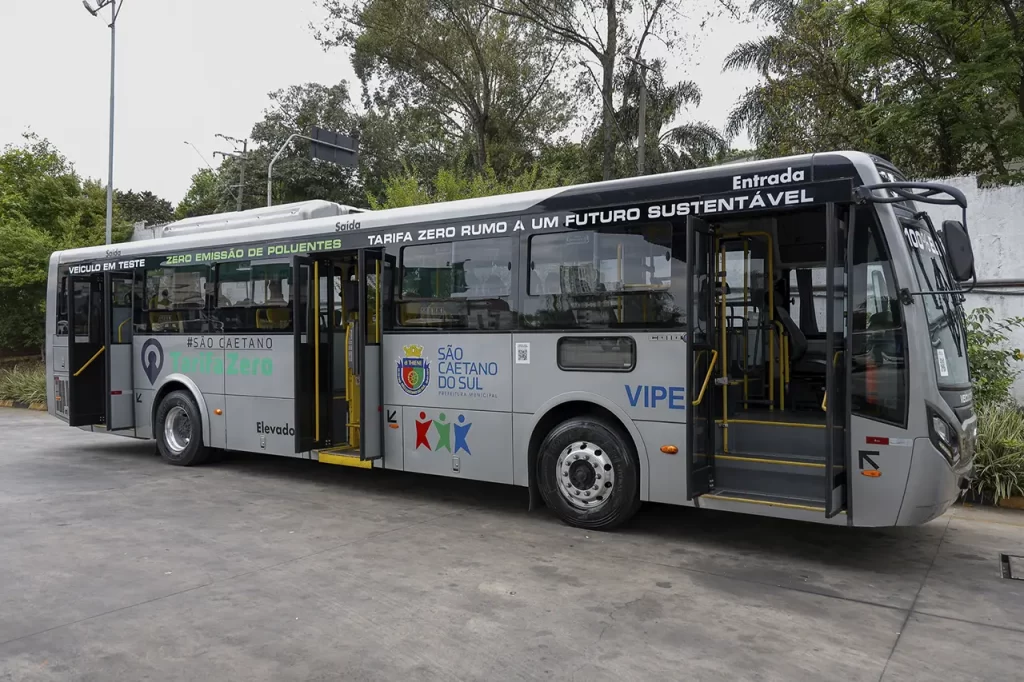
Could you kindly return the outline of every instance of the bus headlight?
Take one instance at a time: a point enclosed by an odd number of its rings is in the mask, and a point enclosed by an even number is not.
[[[935,411],[929,409],[929,433],[931,441],[952,467],[959,463],[960,456],[960,449],[956,429]]]

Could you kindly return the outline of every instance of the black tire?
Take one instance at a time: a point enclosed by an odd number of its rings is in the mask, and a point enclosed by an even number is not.
[[[154,422],[154,431],[160,456],[168,463],[180,466],[190,466],[204,463],[209,458],[209,449],[203,445],[203,438],[201,414],[190,392],[183,390],[178,390],[170,393],[163,398],[157,409]],[[167,423],[170,418],[179,426],[187,424],[187,438],[183,429],[178,429],[174,434],[168,435]]]
[[[598,418],[583,416],[570,419],[558,425],[546,436],[539,449],[537,461],[538,488],[548,507],[567,524],[586,529],[607,530],[621,525],[631,518],[640,506],[639,489],[639,466],[633,447],[621,430]]]

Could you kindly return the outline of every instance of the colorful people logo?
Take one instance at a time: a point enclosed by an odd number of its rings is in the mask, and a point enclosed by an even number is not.
[[[430,374],[430,363],[423,355],[423,347],[414,344],[402,347],[406,356],[400,359],[397,366],[398,374],[398,383],[405,392],[410,395],[418,395],[424,391],[429,384]]]
[[[465,415],[460,414],[457,419],[457,423],[446,423],[447,418],[444,412],[439,413],[437,419],[428,419],[425,412],[419,412],[419,418],[416,422],[416,431],[415,448],[424,447],[428,450],[437,452],[443,449],[454,454],[464,450],[467,455],[472,455],[468,442],[468,435],[473,423],[466,421]],[[431,425],[436,435],[434,445],[430,444]],[[452,436],[454,432],[454,451],[452,445]]]

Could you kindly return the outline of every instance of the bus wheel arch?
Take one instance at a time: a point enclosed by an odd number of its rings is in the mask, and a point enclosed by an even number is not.
[[[205,436],[200,409],[192,391],[186,388],[163,392],[156,406],[153,429],[159,455],[168,463],[180,466],[200,465],[209,459],[210,451],[204,442]]]
[[[166,396],[175,391],[185,391],[189,392],[198,410],[201,420],[203,441],[203,445],[209,447],[210,441],[211,426],[208,407],[201,392],[193,381],[184,375],[171,375],[160,385],[155,394],[151,409],[150,421],[153,437],[157,438],[156,423],[157,412],[161,403]]]
[[[527,451],[531,509],[538,507],[538,502],[543,499],[540,486],[540,469],[542,454],[542,447],[549,436],[562,425],[568,422],[588,421],[599,433],[601,425],[615,434],[604,436],[621,439],[626,456],[631,459],[636,468],[636,506],[648,495],[648,480],[647,454],[638,430],[632,422],[613,405],[602,405],[590,395],[585,399],[573,398],[538,411],[541,415],[532,427]],[[585,451],[580,457],[590,457]],[[632,516],[635,506],[627,516]]]

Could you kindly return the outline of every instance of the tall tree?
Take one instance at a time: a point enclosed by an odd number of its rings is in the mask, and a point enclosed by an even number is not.
[[[639,113],[642,87],[645,88],[645,148],[643,173],[656,173],[700,167],[712,164],[728,150],[728,142],[721,132],[708,123],[699,121],[678,122],[679,114],[688,107],[699,105],[703,93],[695,82],[686,80],[673,84],[666,83],[664,73],[665,65],[662,60],[656,60],[644,66],[631,68],[620,75],[623,102],[617,113],[619,125],[627,137],[629,154],[623,160],[623,175],[637,165],[631,151],[639,146]]]
[[[119,207],[123,218],[131,224],[142,221],[150,225],[168,222],[172,220],[174,215],[172,203],[157,196],[149,191],[135,192],[131,190],[126,191],[116,190],[114,200]]]
[[[174,219],[181,219],[212,214],[218,212],[221,202],[219,196],[222,190],[218,171],[204,168],[193,174],[190,187],[183,198],[175,208]]]
[[[331,19],[316,37],[327,47],[343,46],[352,49],[355,70],[363,84],[366,107],[380,111],[395,106],[415,110],[421,124],[440,135],[450,149],[467,148],[478,172],[490,163],[501,170],[518,158],[531,157],[547,137],[564,127],[571,116],[573,100],[560,90],[560,77],[564,69],[564,51],[529,22],[504,14],[475,0],[323,0]]]
[[[606,181],[614,176],[614,161],[616,145],[616,68],[618,59],[625,58],[632,66],[643,58],[646,45],[652,37],[657,37],[666,45],[672,46],[675,33],[666,17],[678,10],[678,0],[482,0],[491,6],[513,16],[532,22],[557,40],[575,48],[583,57],[597,63],[601,74],[599,90],[601,107],[601,175]],[[636,30],[629,30],[633,22],[624,22],[622,16],[637,12]],[[590,73],[590,68],[584,60],[581,65]]]
[[[254,124],[249,136],[255,145],[250,151],[247,161],[246,184],[243,201],[243,208],[264,206],[266,202],[267,169],[272,158],[293,133],[307,135],[313,126],[357,136],[361,120],[354,109],[347,84],[341,82],[330,86],[317,83],[295,85],[269,93],[270,103],[262,119]],[[273,199],[275,204],[315,199],[322,199],[346,204],[365,205],[365,198],[356,170],[311,158],[309,152],[310,142],[296,137],[278,159],[273,168]],[[229,158],[222,165],[222,172],[237,179],[237,159]]]
[[[752,11],[775,25],[775,33],[738,46],[725,61],[725,69],[756,69],[763,80],[743,95],[730,115],[729,132],[747,129],[761,154],[783,154],[852,146],[885,155],[911,175],[928,177],[975,173],[984,179],[1009,180],[1019,175],[1014,163],[1024,157],[1024,120],[1020,109],[1022,49],[1016,49],[1011,12],[999,11],[1006,3],[983,0],[753,0]]]
[[[105,190],[98,181],[81,178],[67,159],[47,140],[28,134],[23,144],[6,146],[0,153],[0,255],[0,348],[19,351],[42,347],[44,326],[44,307],[48,258],[53,250],[101,244],[105,242]],[[130,225],[122,218],[119,207],[115,206],[113,238],[120,242],[130,234]]]

